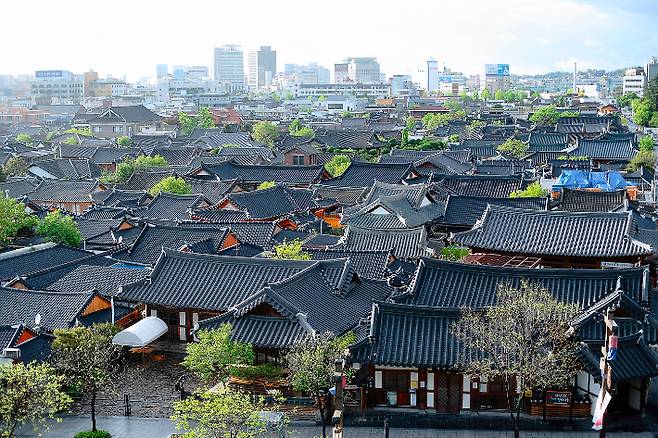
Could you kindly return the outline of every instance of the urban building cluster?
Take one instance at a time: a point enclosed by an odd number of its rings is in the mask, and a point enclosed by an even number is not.
[[[212,66],[157,65],[155,81],[130,82],[89,71],[39,70],[30,78],[0,77],[0,219],[22,224],[0,230],[0,361],[14,364],[49,361],[56,330],[114,323],[128,364],[142,370],[172,370],[145,381],[115,381],[115,392],[131,395],[122,399],[107,394],[99,408],[108,416],[133,411],[143,416],[170,415],[173,399],[186,396],[181,359],[202,334],[231,328],[230,339],[253,350],[252,373],[231,367],[225,386],[265,396],[275,387],[283,395],[282,410],[293,416],[315,411],[317,395],[290,387],[287,354],[308,337],[351,335],[344,364],[351,371],[321,398],[329,419],[340,410],[336,425],[388,416],[392,422],[421,417],[425,423],[457,428],[465,416],[477,427],[505,428],[510,400],[517,400],[525,422],[537,428],[590,428],[592,416],[603,419],[607,430],[656,428],[654,379],[658,374],[658,291],[656,273],[658,242],[658,189],[655,175],[658,109],[658,61],[617,73],[593,71],[536,77],[512,75],[513,67],[506,63],[484,64],[479,76],[454,71],[429,58],[420,85],[409,75],[385,75],[375,57],[347,57],[329,69],[315,63],[277,65],[277,50],[267,45],[246,54],[237,44],[214,48]],[[486,355],[455,330],[461,321],[501,305],[504,287],[522,290],[535,287],[572,311],[560,335],[575,346],[568,359],[577,365],[560,385],[523,385],[518,375],[489,377],[470,368],[470,363]],[[267,367],[279,374],[256,375]]]

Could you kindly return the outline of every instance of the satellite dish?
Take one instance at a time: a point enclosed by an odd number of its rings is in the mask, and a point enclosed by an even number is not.
[[[34,323],[35,321],[35,326],[39,326],[41,322],[41,316],[38,312],[35,316]]]

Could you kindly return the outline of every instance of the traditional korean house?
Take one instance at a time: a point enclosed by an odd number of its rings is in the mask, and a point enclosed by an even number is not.
[[[287,215],[303,212],[307,212],[320,208],[314,201],[313,191],[306,189],[297,189],[278,184],[272,187],[251,192],[231,193],[226,196],[218,203],[217,207],[221,209],[241,211],[245,213],[247,220],[272,220],[279,219]]]
[[[609,266],[631,266],[643,264],[648,256],[654,252],[651,246],[634,239],[633,217],[631,213],[578,213],[530,210],[488,205],[482,217],[471,230],[454,234],[451,240],[461,245],[469,247],[472,253],[497,254],[521,257],[538,257],[544,267],[599,268]]]
[[[561,211],[580,212],[605,212],[622,211],[628,206],[627,190],[618,190],[607,192],[603,191],[583,190],[575,190],[564,188],[560,195],[556,209]]]
[[[26,170],[29,175],[41,179],[55,179],[78,180],[91,180],[101,176],[101,168],[88,159],[65,159],[55,158],[57,159],[41,160],[29,165]]]
[[[517,190],[523,190],[530,182],[521,175],[508,176],[488,175],[441,175],[435,174],[432,179],[436,182],[431,191],[435,193],[439,200],[445,201],[448,195],[456,195],[476,197],[488,197],[505,198],[509,197],[511,193]]]
[[[140,217],[155,220],[159,219],[166,220],[189,220],[191,214],[194,210],[209,207],[213,204],[202,195],[183,195],[160,192],[153,199],[149,204],[147,208],[143,210],[139,213]]]
[[[208,164],[202,163],[200,168],[192,170],[191,175],[197,177],[204,177],[210,179],[217,179],[221,181],[237,181],[239,185],[247,190],[254,190],[260,183],[271,181],[278,183],[286,184],[292,187],[308,188],[311,185],[329,177],[329,175],[322,165],[310,166],[261,165],[242,165],[230,161],[216,164]]]
[[[5,252],[0,255],[0,285],[2,285],[18,276],[31,272],[59,265],[76,260],[84,259],[93,255],[92,253],[68,246],[63,244],[47,243]]]
[[[419,177],[420,175],[411,164],[381,164],[352,161],[349,166],[342,175],[323,182],[323,185],[338,187],[359,187],[363,188],[370,187],[377,181],[392,184],[400,184],[407,180]]]
[[[37,205],[47,208],[60,209],[71,213],[80,214],[95,204],[93,197],[94,193],[101,191],[104,187],[96,181],[81,181],[44,179],[32,192],[28,194],[28,199]]]
[[[270,283],[254,294],[230,309],[226,314],[199,322],[200,328],[206,330],[215,329],[228,322],[232,327],[232,339],[250,344],[256,349],[256,363],[274,362],[278,364],[282,353],[307,334],[330,332],[338,336],[357,329],[362,319],[370,312],[373,300],[385,299],[391,291],[386,282],[361,279],[347,259],[316,261],[303,270],[281,281]]]
[[[584,156],[588,157],[596,167],[605,164],[627,164],[638,152],[633,145],[632,140],[578,140],[576,149],[570,152],[571,155]]]
[[[142,149],[137,147],[104,147],[100,148],[97,148],[94,153],[89,159],[104,171],[112,173],[116,171],[117,165],[128,158],[136,158],[144,153]]]

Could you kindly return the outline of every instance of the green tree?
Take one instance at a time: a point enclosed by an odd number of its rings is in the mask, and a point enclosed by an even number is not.
[[[77,225],[71,216],[61,214],[60,210],[56,210],[48,213],[44,219],[37,225],[36,234],[42,237],[49,241],[59,243],[63,243],[69,246],[77,246],[80,244],[82,237]]]
[[[275,181],[264,181],[257,186],[256,190],[263,190],[271,188],[277,185]]]
[[[197,341],[186,345],[186,356],[181,364],[204,381],[211,382],[226,382],[231,368],[238,365],[249,365],[253,363],[254,353],[251,345],[233,341],[231,337],[232,328],[230,324],[224,323],[216,330],[201,330],[196,333]]]
[[[63,144],[70,145],[75,145],[79,144],[79,143],[78,139],[74,136],[69,136],[63,143]]]
[[[208,391],[198,392],[195,397],[191,397],[174,403],[174,413],[171,418],[176,424],[176,428],[186,432],[181,437],[190,438],[210,437],[219,438],[252,438],[263,437],[267,429],[267,423],[261,412],[273,408],[265,404],[265,399],[261,396],[253,397],[249,394],[229,389],[222,392]],[[286,426],[281,424],[281,428]]]
[[[49,141],[53,138],[59,134],[59,132],[55,131],[49,131],[46,136],[46,140]]]
[[[452,143],[456,143],[459,142],[459,134],[452,134],[448,137],[448,141]]]
[[[517,139],[509,139],[499,146],[498,145],[497,151],[502,152],[500,153],[511,155],[517,158],[521,158],[527,154],[528,148],[528,144],[524,143],[524,142]]]
[[[178,115],[178,125],[180,130],[183,135],[189,135],[192,131],[196,125],[196,123],[194,119],[186,113],[180,112]]]
[[[340,113],[340,117],[343,118],[352,118],[354,117],[352,113],[349,111],[343,111]]]
[[[642,137],[639,142],[639,147],[641,151],[646,151],[653,152],[654,150],[654,143],[653,138],[649,135]]]
[[[121,347],[112,344],[112,337],[120,330],[112,324],[105,323],[103,324],[96,324],[90,327],[80,326],[67,329],[58,329],[54,331],[55,338],[53,341],[51,359],[54,366],[65,378],[66,383],[80,393],[90,398],[92,431],[96,431],[96,401],[99,392],[112,386],[122,370],[118,360],[121,354]]]
[[[650,120],[649,121],[649,127],[656,128],[658,128],[658,111],[654,111],[652,116]]]
[[[0,168],[0,182],[5,182],[7,178],[7,174],[6,174],[4,169],[1,166]]]
[[[476,90],[474,91],[473,91],[471,95],[473,100],[477,101],[480,100],[480,95],[478,91]]]
[[[576,315],[578,310],[575,306],[558,302],[549,292],[539,286],[523,282],[518,289],[507,285],[500,285],[497,294],[497,304],[484,310],[463,310],[460,318],[453,328],[454,335],[469,349],[474,353],[464,364],[468,373],[490,381],[497,380],[502,382],[515,437],[519,437],[519,421],[524,389],[545,389],[570,385],[579,367],[577,353],[578,343],[568,338],[569,321]],[[517,395],[517,384],[521,389],[521,395]]]
[[[294,94],[290,91],[286,91],[284,95],[285,100],[293,100],[294,98]]]
[[[653,116],[653,112],[655,108],[652,104],[648,99],[644,98],[645,99],[638,99],[634,100],[631,104],[633,112],[633,122],[641,126],[648,126],[650,121]]]
[[[270,122],[262,121],[256,123],[253,128],[252,135],[253,139],[258,142],[272,146],[278,140],[279,136],[279,132],[277,126]]]
[[[496,90],[494,94],[494,100],[505,100],[505,93],[501,90]]]
[[[154,196],[161,192],[184,195],[192,193],[192,186],[188,183],[182,178],[174,176],[169,176],[154,185],[148,192],[153,196]]]
[[[535,111],[529,118],[530,121],[538,125],[551,125],[556,124],[560,117],[560,113],[553,104],[548,106],[542,107]]]
[[[571,118],[580,117],[581,115],[579,111],[563,111],[561,112],[560,113],[560,118]]]
[[[631,160],[625,169],[629,172],[634,172],[638,170],[642,167],[646,167],[652,174],[655,168],[656,155],[653,151],[641,150]]]
[[[47,419],[52,419],[61,411],[65,409],[72,403],[72,399],[62,390],[63,384],[63,377],[56,375],[51,367],[46,364],[37,364],[33,362],[27,365],[21,363],[13,365],[9,364],[0,365],[0,436],[4,438],[10,438],[14,436],[15,428],[21,424],[31,423],[35,428]]]
[[[483,100],[487,101],[491,96],[491,92],[488,89],[484,88],[486,89],[482,90],[481,96]]]
[[[415,130],[416,124],[416,120],[414,117],[410,116],[409,116],[405,119],[405,123],[406,129],[410,132],[416,131]]]
[[[511,193],[509,197],[512,198],[527,198],[544,197],[548,195],[547,191],[542,188],[539,182],[535,181],[522,190],[516,190]]]
[[[311,255],[307,252],[303,251],[303,242],[299,239],[295,239],[291,241],[285,240],[281,243],[274,246],[274,252],[270,257],[276,259],[293,260],[311,260]]]
[[[329,390],[334,384],[333,378],[335,367],[335,361],[345,357],[347,348],[356,341],[355,333],[350,332],[338,337],[327,332],[319,334],[308,334],[298,342],[291,347],[285,357],[290,373],[289,381],[294,390],[310,393],[314,398],[322,420],[322,436],[326,438],[326,417],[325,413],[328,400]]]
[[[324,164],[325,169],[327,170],[332,177],[337,177],[343,174],[348,167],[351,163],[349,156],[340,154],[332,157],[332,159]]]
[[[90,129],[91,128],[72,128],[65,130],[64,133],[70,133],[77,134],[81,136],[92,137],[93,135]]]
[[[32,141],[32,139],[30,135],[26,133],[20,133],[15,137],[16,141],[22,144],[27,145],[31,145]]]
[[[302,124],[301,121],[297,118],[296,118],[289,124],[288,129],[290,134],[293,135],[304,126]]]
[[[11,243],[14,239],[21,231],[29,229],[37,225],[38,219],[33,215],[26,212],[24,204],[12,198],[8,198],[0,197],[0,247],[3,247]]]
[[[10,158],[4,168],[5,173],[10,176],[25,176],[27,172],[27,163],[22,156],[15,156]]]
[[[327,98],[325,97],[327,96],[321,95],[318,98],[318,102],[325,102]]]
[[[118,145],[122,147],[128,147],[132,145],[132,141],[130,138],[130,137],[125,136],[121,136],[116,139],[117,146]]]
[[[471,253],[468,248],[458,246],[454,245],[444,247],[440,251],[440,257],[445,260],[456,261],[461,261]]]
[[[115,174],[115,178],[118,183],[125,183],[136,170],[142,170],[151,167],[166,167],[168,164],[164,157],[160,155],[150,156],[141,155],[134,159],[129,157],[117,165],[117,168]]]
[[[639,98],[636,93],[632,92],[631,93],[627,93],[621,96],[617,99],[617,102],[620,108],[630,108],[631,106],[631,102]]]
[[[197,116],[195,120],[195,126],[200,128],[207,129],[215,128],[216,126],[214,120],[210,111],[208,107],[202,107],[199,111]]]

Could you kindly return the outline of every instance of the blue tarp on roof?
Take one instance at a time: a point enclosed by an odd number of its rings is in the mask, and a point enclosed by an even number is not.
[[[593,172],[578,170],[568,170],[566,169],[562,171],[558,180],[553,186],[553,191],[560,191],[564,188],[576,189],[581,188],[596,188],[605,191],[614,191],[624,189],[629,186],[634,186],[635,184],[627,182],[618,171],[598,172]]]

